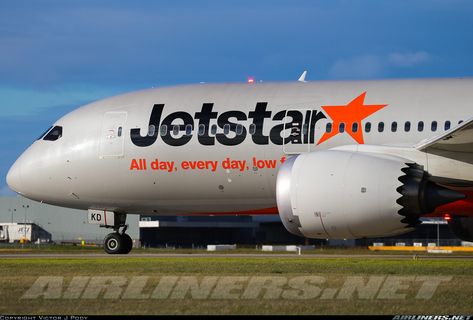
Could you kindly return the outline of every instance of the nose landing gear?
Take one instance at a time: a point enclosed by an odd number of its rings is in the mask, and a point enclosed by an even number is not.
[[[125,223],[126,221],[126,213],[95,209],[88,209],[88,221],[93,224],[97,224],[101,227],[110,228],[114,230],[114,232],[107,235],[104,239],[104,249],[107,254],[128,254],[131,250],[133,246],[133,242],[130,236],[125,233],[128,227]],[[122,231],[120,232],[121,227]]]
[[[106,253],[111,254],[127,254],[131,251],[133,244],[131,237],[125,233],[126,229],[126,225],[122,233],[118,232],[111,233],[106,236],[104,240],[104,249]]]

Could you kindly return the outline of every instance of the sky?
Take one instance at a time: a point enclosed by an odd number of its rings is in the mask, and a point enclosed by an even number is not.
[[[330,0],[210,1],[86,0],[1,0],[0,5],[0,195],[14,194],[5,184],[6,173],[14,161],[40,134],[62,115],[86,103],[124,92],[153,87],[203,82],[242,82],[251,76],[258,80],[269,81],[296,80],[303,70],[308,70],[308,80],[456,77],[473,76],[473,0]]]

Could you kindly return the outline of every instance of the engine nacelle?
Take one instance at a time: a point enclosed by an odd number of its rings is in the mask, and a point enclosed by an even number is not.
[[[429,180],[429,176],[422,167],[408,160],[392,156],[333,150],[307,153],[288,158],[279,170],[276,190],[278,210],[284,226],[292,233],[303,237],[325,239],[352,239],[366,237],[391,236],[411,231],[419,222],[419,217],[423,214],[433,212],[437,206],[464,198],[464,195],[437,185]]]

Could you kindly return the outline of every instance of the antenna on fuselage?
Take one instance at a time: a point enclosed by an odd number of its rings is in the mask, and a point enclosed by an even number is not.
[[[305,82],[303,83],[307,82],[305,79],[307,74],[307,70],[304,70],[303,72],[298,79],[299,82]]]

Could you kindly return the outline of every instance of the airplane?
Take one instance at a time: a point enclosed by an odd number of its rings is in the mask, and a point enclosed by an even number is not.
[[[473,79],[423,79],[348,81],[306,81],[302,81],[272,83],[265,82],[180,85],[132,92],[87,104],[63,116],[19,157],[8,172],[7,182],[11,189],[24,197],[53,205],[88,210],[88,222],[114,230],[104,238],[104,250],[111,254],[127,254],[132,248],[132,240],[126,233],[126,215],[131,214],[162,215],[242,215],[277,214],[288,231],[302,237],[320,239],[351,239],[399,235],[414,230],[424,217],[445,217],[459,239],[473,241]]]

